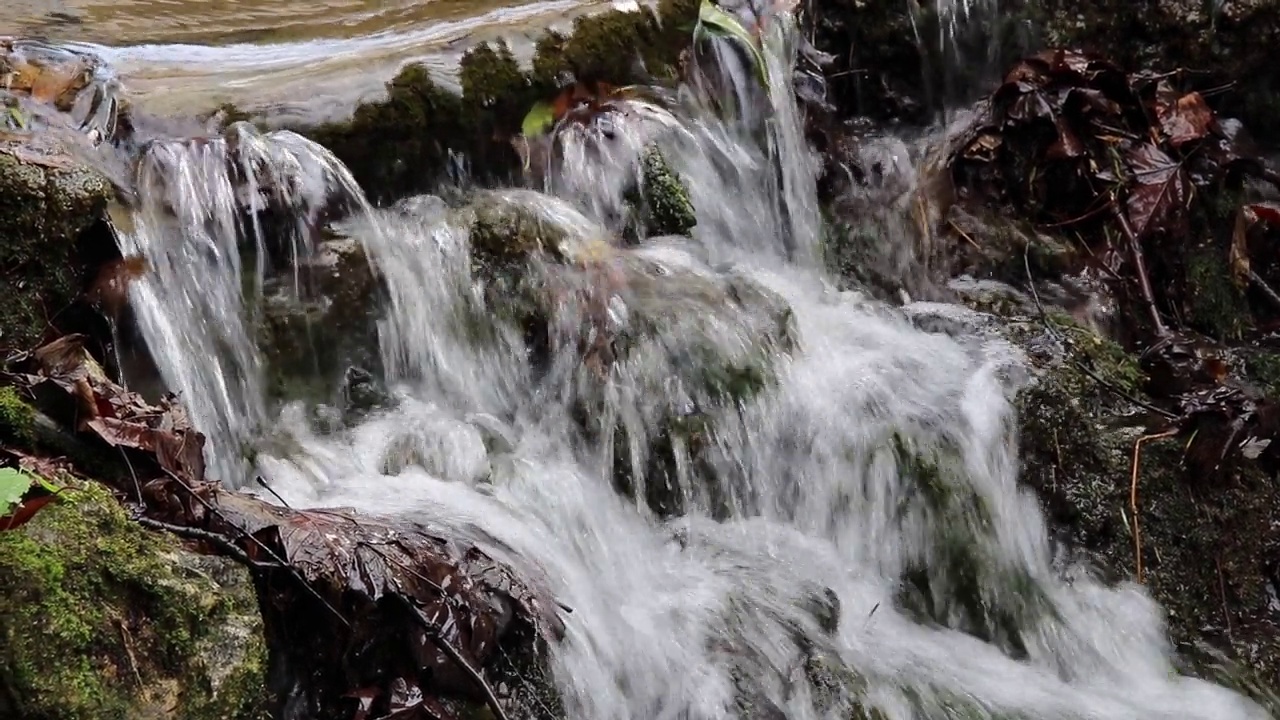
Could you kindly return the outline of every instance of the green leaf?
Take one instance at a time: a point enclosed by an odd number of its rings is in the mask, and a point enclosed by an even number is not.
[[[758,77],[766,89],[768,88],[765,62],[756,37],[746,30],[736,17],[728,13],[710,0],[702,0],[699,11],[697,34],[704,33],[714,37],[726,37],[739,41],[748,49]]]
[[[0,516],[9,515],[22,501],[23,497],[34,483],[39,479],[23,471],[12,468],[0,468]]]
[[[19,129],[26,130],[26,121],[20,109],[16,107],[8,107],[8,113],[15,127]]]
[[[553,126],[555,121],[554,108],[550,103],[541,100],[532,106],[522,122],[522,133],[527,137],[533,137],[543,134]]]

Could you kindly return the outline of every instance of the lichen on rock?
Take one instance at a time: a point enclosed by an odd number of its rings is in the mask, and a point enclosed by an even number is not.
[[[130,720],[145,718],[184,720],[264,720],[266,704],[266,653],[255,593],[247,572],[229,560],[196,555],[169,537],[149,532],[130,521],[122,507],[101,485],[71,481],[61,501],[44,507],[27,525],[0,534],[0,574],[8,579],[0,591],[0,633],[5,649],[0,656],[0,714],[15,720]]]

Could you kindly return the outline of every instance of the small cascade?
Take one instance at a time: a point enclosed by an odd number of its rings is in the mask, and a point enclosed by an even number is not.
[[[210,463],[217,476],[232,479],[244,476],[246,445],[267,419],[267,391],[255,335],[257,309],[268,272],[289,272],[312,248],[313,239],[327,211],[362,206],[363,195],[349,173],[327,150],[290,131],[260,134],[247,123],[230,127],[222,137],[152,141],[143,152],[136,169],[138,206],[132,217],[132,227],[121,234],[122,253],[144,257],[151,271],[131,286],[131,299],[139,325],[167,386],[181,397],[196,423],[209,438]],[[296,293],[302,280],[294,275],[291,284]]]
[[[1233,691],[1176,673],[1160,610],[1139,586],[1106,586],[1080,569],[1056,566],[1035,499],[1019,485],[1013,396],[1029,378],[1021,352],[979,332],[925,332],[923,320],[941,312],[963,327],[968,310],[919,304],[893,309],[858,292],[833,290],[821,268],[821,226],[811,153],[792,84],[800,37],[788,11],[770,11],[759,18],[761,73],[726,39],[711,40],[698,77],[672,96],[654,92],[615,99],[605,113],[555,127],[541,189],[491,189],[451,202],[428,196],[372,210],[344,167],[326,150],[290,132],[261,134],[242,124],[213,139],[152,142],[137,165],[138,206],[121,242],[153,269],[130,290],[139,325],[164,377],[210,440],[212,474],[234,484],[261,472],[287,502],[399,514],[492,541],[518,570],[545,578],[558,599],[573,609],[551,664],[569,718],[595,720],[817,718],[1040,720],[1262,720],[1267,713]],[[322,225],[357,243],[380,284],[378,348],[387,397],[335,423],[317,422],[315,403],[273,405],[259,335],[259,307],[271,286],[304,295],[306,278],[294,272],[313,251]],[[689,237],[655,236],[628,223],[655,156],[684,181],[697,221]],[[944,29],[980,5],[945,2]]]

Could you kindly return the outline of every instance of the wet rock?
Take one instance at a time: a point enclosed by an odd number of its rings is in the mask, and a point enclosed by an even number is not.
[[[72,329],[77,318],[75,313],[63,313],[80,297],[89,274],[102,259],[118,254],[105,219],[108,204],[115,194],[109,180],[74,156],[65,142],[45,134],[0,134],[0,238],[0,275],[10,295],[0,313],[0,347],[22,351],[36,345],[51,328]]]
[[[1152,399],[1144,393],[1147,377],[1135,356],[1052,308],[1046,321],[1015,295],[1006,302],[982,304],[1003,314],[1003,335],[1025,350],[1037,377],[1017,395],[1022,481],[1035,490],[1057,537],[1078,552],[1107,579],[1131,579],[1137,577],[1137,557],[1141,554],[1143,581],[1156,600],[1167,609],[1170,634],[1184,657],[1194,657],[1197,643],[1224,648],[1233,659],[1273,679],[1280,670],[1280,624],[1273,607],[1275,564],[1280,538],[1272,520],[1280,510],[1280,488],[1253,462],[1238,463],[1209,483],[1187,467],[1186,440],[1154,440],[1143,444],[1137,468],[1137,511],[1129,504],[1135,443],[1162,420],[1147,409]],[[1141,540],[1140,554],[1134,542],[1135,517]]]
[[[681,513],[689,502],[722,509],[727,501],[721,490],[688,475],[696,457],[709,441],[714,413],[733,410],[773,384],[777,362],[795,343],[790,307],[784,300],[737,269],[710,269],[677,242],[663,239],[629,249],[561,201],[528,191],[482,193],[472,207],[471,243],[473,275],[482,283],[489,310],[523,335],[533,366],[552,391],[575,395],[581,424],[594,439],[612,448],[616,482],[624,494],[642,499],[660,515]],[[652,398],[671,398],[665,406],[654,406]]]
[[[688,236],[697,222],[696,213],[683,180],[677,175],[657,148],[651,147],[646,149],[641,158],[641,181],[639,187],[630,195],[634,212],[633,225],[623,233],[635,237],[655,237],[669,235]]]
[[[0,574],[7,578],[0,590],[0,632],[6,651],[0,662],[0,714],[15,720],[132,720],[136,718],[214,720],[263,718],[266,706],[266,654],[255,592],[247,571],[228,560],[193,554],[172,538],[147,532],[131,522],[114,498],[95,483],[73,483],[62,501],[46,506],[23,528],[0,533]]]
[[[276,280],[267,288],[258,333],[260,348],[266,361],[273,394],[280,398],[326,398],[341,383],[354,392],[349,399],[354,410],[361,411],[371,401],[376,404],[376,390],[356,377],[343,377],[349,367],[377,369],[377,301],[380,287],[359,240],[330,234],[311,255],[300,259],[296,269],[301,282],[297,288],[293,286],[294,274]]]
[[[519,134],[524,117],[536,102],[553,98],[564,84],[575,80],[602,81],[619,86],[675,76],[680,52],[688,44],[698,5],[690,0],[662,0],[655,12],[645,6],[636,11],[610,10],[576,20],[571,34],[548,33],[538,40],[531,70],[523,70],[506,47],[483,44],[467,52],[461,63],[461,95],[437,83],[424,65],[409,65],[388,83],[386,99],[359,105],[350,121],[329,123],[304,132],[331,149],[346,164],[373,201],[381,203],[432,189],[442,181],[469,180],[502,184],[519,175],[523,163],[510,141]]]

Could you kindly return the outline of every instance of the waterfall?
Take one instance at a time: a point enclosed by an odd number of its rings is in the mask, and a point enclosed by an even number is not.
[[[621,101],[607,133],[592,125],[564,127],[544,191],[498,189],[478,193],[464,209],[433,198],[374,211],[333,156],[295,135],[237,129],[224,139],[151,145],[138,169],[140,203],[125,251],[146,255],[155,271],[131,289],[142,332],[165,377],[212,440],[214,471],[231,484],[261,472],[290,504],[349,506],[423,520],[496,539],[516,567],[545,577],[560,601],[572,607],[565,640],[553,650],[553,671],[570,717],[584,720],[873,717],[894,720],[948,718],[1253,720],[1267,714],[1240,694],[1176,673],[1160,608],[1136,585],[1105,586],[1082,570],[1057,567],[1035,499],[1019,485],[1013,396],[1029,378],[1019,350],[996,338],[923,332],[911,320],[924,306],[891,309],[855,291],[836,291],[822,274],[814,165],[791,84],[798,28],[787,14],[766,17],[761,35],[767,87],[762,89],[724,39],[713,41],[711,69],[730,104],[688,90],[664,101]],[[386,288],[378,348],[392,400],[341,430],[317,427],[301,402],[276,410],[268,402],[254,320],[271,261],[287,266],[312,250],[317,226],[335,202],[347,213],[340,231],[360,242]],[[475,213],[493,204],[528,214],[558,233],[573,271],[542,268],[565,298],[552,314],[553,347],[540,350],[500,310],[503,292],[473,278]],[[655,147],[686,182],[698,219],[691,239],[655,237],[629,248],[610,245],[610,226],[643,152]],[[774,379],[728,400],[699,383],[706,357],[732,369],[764,367]],[[581,356],[601,332],[627,339],[626,357],[590,368]],[[245,459],[242,446],[267,432],[288,438]],[[673,462],[669,472],[655,472],[651,448],[666,439]],[[672,422],[698,422],[705,433],[672,434]],[[626,469],[631,492],[618,491],[618,467]],[[581,409],[599,422],[584,430]],[[246,245],[255,266],[241,266]]]

